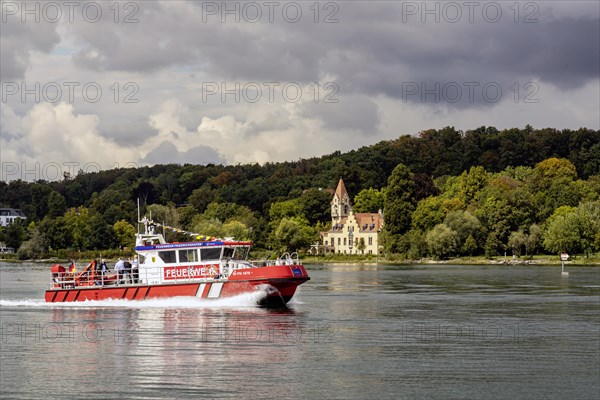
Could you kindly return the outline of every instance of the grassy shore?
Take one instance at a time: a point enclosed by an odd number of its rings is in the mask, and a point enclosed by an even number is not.
[[[483,256],[463,257],[453,258],[445,260],[423,259],[414,260],[408,259],[395,255],[383,257],[348,255],[336,255],[318,256],[306,256],[301,259],[306,264],[352,263],[361,264],[384,264],[388,265],[407,264],[436,264],[459,265],[561,265],[560,257],[556,255],[538,255],[531,257],[514,258],[507,256],[488,258]],[[595,254],[588,257],[582,255],[570,258],[566,265],[600,266],[600,254]]]
[[[517,258],[498,256],[500,257],[489,258],[482,256],[452,258],[445,260],[423,259],[413,260],[404,258],[399,255],[392,255],[387,257],[370,255],[349,255],[332,254],[323,256],[300,255],[303,264],[333,264],[337,263],[348,264],[376,264],[391,265],[424,264],[471,265],[561,265],[560,256],[554,255],[539,255]],[[101,257],[97,254],[85,252],[84,254],[76,254],[80,257],[52,257],[34,260],[19,260],[16,254],[0,254],[0,262],[18,262],[67,263],[73,258],[79,264],[86,263],[93,259],[105,258],[109,263],[116,261],[120,257],[131,257],[129,253],[113,254]],[[565,265],[600,266],[600,253],[588,256],[580,255],[569,258]],[[251,258],[264,259],[257,254],[251,254]]]

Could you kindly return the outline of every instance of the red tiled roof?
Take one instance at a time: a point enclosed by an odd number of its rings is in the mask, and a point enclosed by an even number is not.
[[[378,213],[353,213],[359,227],[360,231],[379,231],[383,224],[383,220],[382,216]],[[364,228],[366,224],[366,230]]]

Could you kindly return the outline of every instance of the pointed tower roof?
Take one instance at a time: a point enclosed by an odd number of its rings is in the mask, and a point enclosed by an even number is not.
[[[337,188],[335,192],[335,196],[336,194],[341,201],[345,195],[348,196],[348,200],[350,198],[346,189],[342,178],[340,178]]]

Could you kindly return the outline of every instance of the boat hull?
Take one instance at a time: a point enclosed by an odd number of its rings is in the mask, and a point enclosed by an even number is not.
[[[267,294],[261,301],[260,305],[272,307],[283,306],[293,297],[298,286],[310,279],[303,266],[294,265],[251,269],[237,271],[226,279],[217,279],[163,283],[153,285],[141,284],[94,286],[56,287],[47,290],[45,294],[45,302],[71,302],[116,299],[138,300],[184,296],[190,296],[205,299],[217,299],[231,297],[246,293],[252,293],[261,289],[266,290]]]

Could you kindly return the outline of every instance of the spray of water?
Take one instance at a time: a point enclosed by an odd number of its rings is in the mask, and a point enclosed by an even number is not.
[[[79,302],[49,303],[45,302],[44,299],[4,299],[0,300],[0,307],[35,307],[58,308],[137,308],[223,308],[256,307],[269,293],[270,287],[262,287],[255,291],[227,298],[207,300],[194,297],[177,297],[140,300],[113,299],[101,300],[94,300]]]

